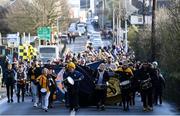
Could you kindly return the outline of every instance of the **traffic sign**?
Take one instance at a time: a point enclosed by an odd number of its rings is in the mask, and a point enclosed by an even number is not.
[[[37,30],[38,39],[39,38],[45,40],[50,40],[51,38],[51,28],[49,27],[39,27]]]

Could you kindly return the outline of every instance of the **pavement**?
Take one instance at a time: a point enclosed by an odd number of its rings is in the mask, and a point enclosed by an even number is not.
[[[2,87],[2,75],[0,75],[0,100],[6,97],[6,91],[5,87]]]
[[[1,87],[1,83],[0,85],[0,100],[4,99],[6,96],[6,91],[5,87]]]

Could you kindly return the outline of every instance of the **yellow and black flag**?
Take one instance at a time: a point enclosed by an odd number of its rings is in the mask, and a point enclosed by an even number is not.
[[[20,45],[19,48],[19,58],[24,61],[28,61],[33,60],[36,55],[37,55],[36,52],[35,48],[31,45],[29,45],[23,44],[25,45]]]
[[[20,45],[19,48],[19,58],[24,61],[27,61],[28,59],[27,55],[27,51],[26,46]]]

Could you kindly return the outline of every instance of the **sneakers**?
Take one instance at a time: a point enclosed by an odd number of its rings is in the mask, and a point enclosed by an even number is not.
[[[38,106],[37,103],[34,103],[33,107],[37,107]]]
[[[147,108],[149,111],[153,111],[153,107],[149,107]]]
[[[146,109],[144,106],[143,111],[148,111],[147,108]]]
[[[143,111],[153,111],[153,109],[154,108],[150,107],[145,108],[144,106]]]
[[[74,108],[71,110],[70,109],[70,114],[71,116],[75,116],[76,112]]]
[[[13,99],[11,99],[11,102],[13,102]]]

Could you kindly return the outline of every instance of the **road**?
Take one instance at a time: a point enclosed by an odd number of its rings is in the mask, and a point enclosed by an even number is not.
[[[80,115],[180,115],[180,112],[177,112],[175,108],[171,105],[165,102],[160,106],[160,105],[154,107],[154,111],[150,112],[144,112],[142,111],[142,107],[139,96],[138,98],[137,96],[136,102],[136,106],[132,107],[130,107],[130,111],[126,112],[122,110],[122,107],[118,106],[106,106],[106,110],[104,111],[99,111],[95,108],[97,107],[90,106],[92,107],[80,108],[80,110],[75,114]],[[31,101],[31,97],[26,97],[25,102],[23,103],[16,103],[16,98],[14,99],[15,101],[15,103],[7,103],[7,99],[4,99],[0,101],[0,115],[70,115],[69,111],[68,109],[63,106],[65,105],[57,101],[55,104],[55,108],[49,109],[48,112],[44,112],[40,107],[38,108],[34,108],[32,103]]]
[[[86,48],[85,49],[87,41],[87,37],[85,36],[81,36],[83,37],[77,37],[75,43],[69,44],[67,46],[67,51],[69,51],[70,50],[74,52],[72,53],[76,53],[84,51]],[[109,45],[112,43],[108,40],[103,40],[103,44],[105,45]]]
[[[180,111],[179,113],[174,106],[166,102],[162,102],[164,103],[160,106],[161,105],[154,106],[154,110],[151,112],[143,112],[142,109],[142,104],[140,100],[140,97],[137,96],[136,99],[136,105],[132,107],[130,107],[130,111],[126,112],[122,110],[122,107],[118,106],[106,106],[106,110],[104,111],[99,111],[95,108],[97,107],[90,106],[92,107],[80,108],[80,110],[75,114],[80,115],[178,115],[176,114],[180,115]],[[48,112],[44,112],[41,108],[35,108],[34,109],[33,104],[31,101],[31,97],[26,97],[24,103],[17,103],[16,101],[16,97],[14,97],[14,103],[7,103],[7,98],[0,100],[0,115],[70,115],[69,110],[66,108],[65,108],[63,103],[57,102],[55,104],[55,108],[49,109]],[[76,53],[84,50],[85,49],[85,45],[87,40],[82,37],[81,38],[77,38],[76,42],[73,44],[69,44],[67,45],[68,49],[69,49]],[[106,46],[108,44],[106,43],[110,43],[106,40],[104,42]]]

